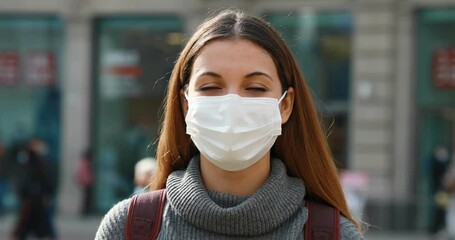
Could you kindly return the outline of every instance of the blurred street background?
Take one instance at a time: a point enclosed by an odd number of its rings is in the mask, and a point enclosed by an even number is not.
[[[451,195],[442,183],[455,156],[455,0],[155,0],[151,1],[135,0],[0,0],[0,239],[5,239],[13,231],[17,217],[22,215],[20,201],[30,192],[41,191],[40,199],[52,228],[61,239],[92,239],[103,214],[117,202],[131,195],[134,189],[134,166],[141,158],[154,157],[162,101],[173,64],[180,50],[197,25],[211,12],[228,7],[234,7],[265,18],[279,31],[292,50],[315,97],[333,155],[340,167],[340,175],[350,207],[355,216],[372,225],[366,239],[446,239],[447,225],[445,221]],[[33,208],[36,201],[28,201],[24,207]],[[41,182],[43,187],[29,188]]]

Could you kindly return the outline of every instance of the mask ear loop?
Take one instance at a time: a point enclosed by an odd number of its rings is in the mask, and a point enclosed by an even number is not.
[[[280,98],[279,97],[278,104],[280,104],[282,100],[286,97],[287,93],[287,92],[286,90]]]
[[[186,101],[189,101],[189,97],[187,91],[188,93],[188,84],[186,84],[183,88],[184,93],[184,97]]]

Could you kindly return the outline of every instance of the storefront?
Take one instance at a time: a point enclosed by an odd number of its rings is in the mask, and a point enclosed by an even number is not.
[[[93,88],[92,119],[92,145],[95,151],[96,187],[96,208],[101,211],[107,210],[115,203],[133,193],[134,163],[145,157],[155,157],[155,143],[159,128],[158,124],[164,95],[172,68],[182,44],[183,21],[177,16],[157,16],[145,17],[135,16],[133,17],[110,17],[100,18],[95,21],[95,45],[94,60],[95,66]]]
[[[417,55],[416,72],[416,92],[415,97],[417,112],[417,130],[418,136],[416,146],[419,167],[417,179],[418,195],[421,200],[419,223],[421,227],[428,228],[437,220],[433,218],[435,207],[434,199],[436,188],[436,181],[442,174],[436,172],[435,163],[436,159],[431,156],[436,148],[446,148],[451,154],[455,149],[455,30],[455,8],[446,8],[434,9],[428,8],[417,12],[417,40],[416,51]],[[440,161],[450,160],[448,156]]]
[[[7,209],[15,208],[16,203],[13,186],[16,166],[20,160],[19,153],[31,138],[39,138],[47,145],[47,158],[53,169],[58,169],[60,152],[60,110],[61,98],[60,94],[62,69],[63,25],[61,20],[52,16],[32,16],[0,15],[0,144],[4,149],[4,154],[0,159],[0,211],[3,205]]]

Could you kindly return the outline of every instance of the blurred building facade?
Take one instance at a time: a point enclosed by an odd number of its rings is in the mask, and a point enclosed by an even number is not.
[[[96,174],[94,202],[98,212],[106,211],[116,202],[131,195],[134,163],[143,157],[154,155],[154,144],[149,144],[156,140],[161,103],[172,66],[183,44],[198,24],[212,11],[233,6],[266,18],[279,30],[293,51],[315,95],[334,155],[344,169],[365,172],[368,176],[368,201],[364,220],[382,229],[401,230],[424,230],[430,225],[433,208],[429,159],[433,148],[444,144],[453,150],[455,143],[455,72],[455,52],[455,0],[330,0],[306,1],[241,0],[235,1],[183,0],[131,1],[107,0],[0,0],[0,139],[7,147],[26,136],[39,135],[47,141],[50,153],[60,169],[58,204],[61,212],[76,212],[79,204],[78,188],[74,180],[75,165],[85,149],[93,149]]]

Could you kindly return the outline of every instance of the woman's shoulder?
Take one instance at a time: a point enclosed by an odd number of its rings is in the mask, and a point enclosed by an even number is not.
[[[343,240],[362,240],[364,239],[362,235],[353,223],[348,219],[341,215],[340,216],[340,239]]]
[[[122,201],[113,206],[106,214],[100,224],[97,231],[95,238],[97,240],[112,239],[116,240],[125,239],[124,233],[127,219],[129,206],[131,201],[131,198]]]

